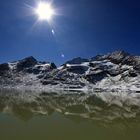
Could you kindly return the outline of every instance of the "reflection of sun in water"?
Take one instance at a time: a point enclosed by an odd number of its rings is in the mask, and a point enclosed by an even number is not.
[[[35,9],[35,11],[39,18],[39,20],[45,20],[50,21],[54,13],[54,11],[51,5],[51,4],[45,2],[41,2],[37,5],[39,6]]]

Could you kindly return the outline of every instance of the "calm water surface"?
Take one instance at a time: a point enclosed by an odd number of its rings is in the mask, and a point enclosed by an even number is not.
[[[32,96],[28,94],[24,95],[19,94],[11,92],[9,93],[1,92],[0,97],[0,140],[95,140],[140,140],[140,118],[138,108],[124,109],[119,108],[115,106],[108,107],[107,105],[100,100],[94,97],[88,97],[84,95],[63,95],[59,96],[54,94],[53,95],[43,94],[39,96]]]

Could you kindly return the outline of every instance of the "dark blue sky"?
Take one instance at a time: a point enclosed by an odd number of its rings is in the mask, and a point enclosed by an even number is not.
[[[115,50],[121,50],[121,49],[133,54],[140,54],[140,0],[130,0],[53,0],[53,7],[55,7],[60,15],[53,17],[53,23],[49,25],[47,22],[38,22],[36,25],[37,17],[36,15],[32,15],[32,11],[27,5],[34,7],[36,7],[37,0],[1,0],[0,3],[0,63],[4,62],[11,61],[23,58],[31,55],[40,60],[53,61],[57,64],[61,64],[65,61],[74,57],[78,57],[79,56],[89,58],[97,54],[102,54],[114,51]],[[55,32],[55,36],[51,32],[52,28]],[[65,58],[60,57],[64,53]]]

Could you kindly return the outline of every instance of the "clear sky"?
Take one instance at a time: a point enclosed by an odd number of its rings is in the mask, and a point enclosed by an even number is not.
[[[32,7],[36,7],[39,0],[1,0],[0,3],[0,63],[4,62],[11,61],[23,58],[29,56],[33,56],[39,60],[52,61],[57,64],[61,64],[65,61],[75,57],[82,57],[89,58],[97,54],[102,54],[110,52],[117,50],[124,50],[130,53],[140,55],[140,0],[53,0],[52,4],[57,14],[53,16],[51,23],[49,23],[46,21],[38,21],[37,15],[33,14]],[[52,32],[53,29],[54,35]]]

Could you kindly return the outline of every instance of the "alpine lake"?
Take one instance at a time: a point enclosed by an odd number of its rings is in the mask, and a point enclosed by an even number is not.
[[[98,98],[94,96],[89,96],[82,93],[72,93],[66,94],[46,93],[36,94],[27,92],[23,93],[11,90],[1,90],[0,93],[0,140],[140,140],[140,111],[138,107],[126,107],[122,108],[115,105],[108,105]]]

